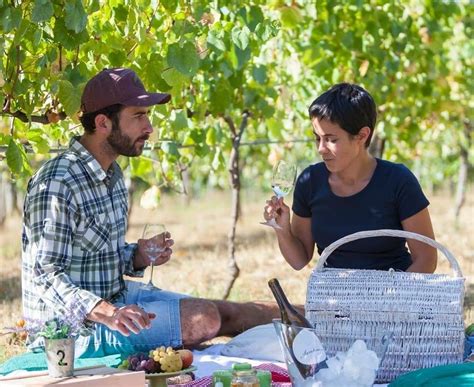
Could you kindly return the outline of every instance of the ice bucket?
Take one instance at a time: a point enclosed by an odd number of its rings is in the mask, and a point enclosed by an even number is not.
[[[319,340],[318,333],[314,329],[291,326],[283,323],[276,318],[273,322],[284,356],[290,378],[294,387],[319,386],[372,386],[375,380],[376,373],[382,362],[389,343],[392,339],[392,332],[383,332],[373,337],[361,337],[353,342],[344,352],[338,352],[334,357],[328,358],[324,349],[323,343]]]

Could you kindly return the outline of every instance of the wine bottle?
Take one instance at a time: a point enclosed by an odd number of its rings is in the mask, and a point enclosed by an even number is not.
[[[305,379],[312,376],[316,371],[318,365],[306,365],[297,360],[293,350],[293,342],[296,336],[301,330],[300,328],[313,328],[311,323],[291,305],[286,296],[277,279],[275,278],[269,280],[268,284],[275,298],[280,310],[281,318],[281,322],[287,326],[282,331],[285,335],[284,337],[288,351],[295,365],[303,378]]]
[[[281,318],[282,323],[292,326],[307,328],[312,328],[312,324],[300,313],[291,305],[286,296],[277,279],[275,278],[269,280],[268,284],[276,300],[280,310]]]

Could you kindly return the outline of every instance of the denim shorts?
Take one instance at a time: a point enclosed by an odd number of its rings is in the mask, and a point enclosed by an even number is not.
[[[132,333],[128,336],[124,336],[120,332],[111,330],[102,324],[95,324],[95,330],[91,336],[81,336],[76,339],[75,358],[81,358],[100,357],[120,353],[125,355],[137,352],[146,352],[160,346],[170,346],[175,348],[182,346],[182,340],[180,318],[180,300],[189,296],[157,289],[153,290],[146,290],[140,289],[142,282],[126,281],[128,292],[113,305],[119,306],[135,304],[148,312],[157,314],[155,319],[151,320],[151,328],[142,330],[137,334]]]

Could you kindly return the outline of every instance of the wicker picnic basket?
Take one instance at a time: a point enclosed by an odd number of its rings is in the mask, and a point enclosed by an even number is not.
[[[464,279],[455,257],[440,243],[419,234],[397,230],[374,230],[358,232],[339,239],[325,249],[308,282],[306,305],[306,316],[318,333],[328,356],[334,356],[337,351],[345,351],[357,339],[371,339],[392,331],[393,336],[377,374],[377,382],[389,382],[401,374],[417,369],[462,362],[464,346],[463,304],[464,296]],[[377,236],[400,237],[421,241],[440,250],[448,260],[454,275],[413,273],[393,271],[338,269],[323,268],[324,263],[330,254],[341,245],[358,239]]]

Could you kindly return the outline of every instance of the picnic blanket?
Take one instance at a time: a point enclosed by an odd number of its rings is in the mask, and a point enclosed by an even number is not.
[[[396,380],[389,384],[389,387],[403,387],[407,386],[416,387],[443,387],[447,386],[456,387],[470,387],[474,386],[474,362],[470,362],[466,363],[447,365],[418,370],[399,376]]]
[[[212,373],[217,370],[230,369],[235,362],[247,362],[259,369],[266,370],[272,372],[272,379],[277,382],[272,384],[273,387],[290,387],[288,375],[283,363],[278,363],[274,364],[263,361],[253,360],[242,358],[222,356],[221,352],[224,346],[223,344],[218,344],[210,347],[202,351],[194,351],[194,364],[198,369],[194,372],[196,380],[185,385],[188,387],[208,387],[212,385]],[[39,371],[47,369],[45,354],[41,352],[36,353],[28,352],[9,359],[4,363],[0,365],[0,375],[4,376],[11,373],[20,375],[32,371]],[[100,364],[111,367],[117,367],[121,361],[121,356],[118,354],[99,358],[75,359],[75,368],[91,366]]]
[[[13,357],[0,365],[0,375],[4,376],[13,372],[28,371],[39,371],[47,369],[46,357],[44,352],[26,352],[26,353]],[[117,367],[121,361],[121,356],[118,354],[97,358],[75,359],[74,366],[76,368],[87,367],[97,365],[102,365],[110,367]]]
[[[291,383],[285,381],[288,377],[285,364],[281,362],[270,362],[267,360],[258,360],[239,357],[225,356],[221,355],[225,344],[215,344],[201,351],[193,351],[194,359],[193,364],[198,368],[194,373],[197,379],[192,382],[185,385],[188,387],[210,387],[212,384],[212,373],[217,370],[221,370],[230,369],[235,362],[246,362],[250,364],[254,367],[272,372],[272,387],[291,387]],[[12,358],[0,365],[0,376],[20,374],[24,374],[30,371],[39,371],[47,369],[45,354],[42,352],[36,353],[28,352]],[[98,358],[78,359],[75,360],[75,368],[103,365],[111,367],[117,367],[121,361],[121,356],[118,354]]]

